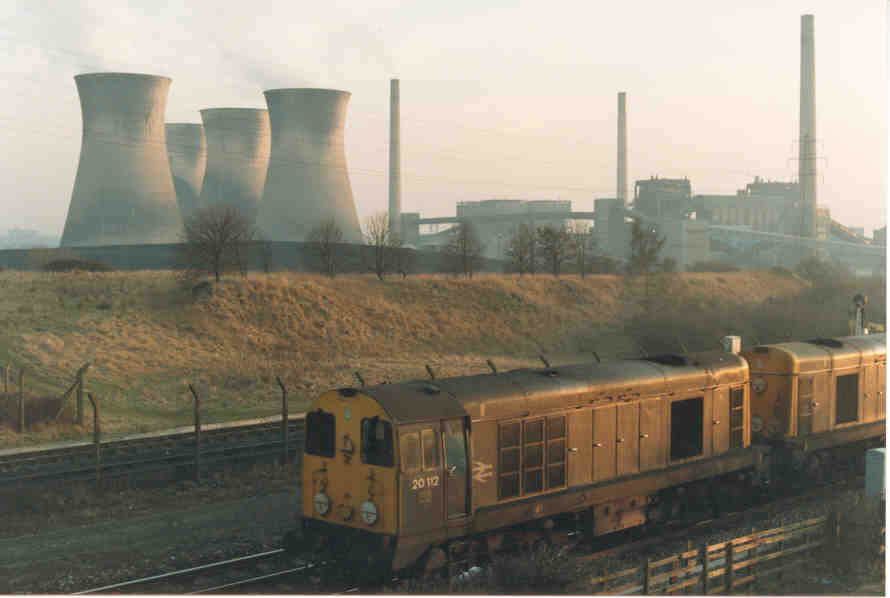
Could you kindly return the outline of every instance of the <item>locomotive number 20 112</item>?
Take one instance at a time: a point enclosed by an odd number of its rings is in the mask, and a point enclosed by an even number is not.
[[[439,486],[439,478],[438,474],[433,476],[429,476],[416,478],[412,480],[411,489],[416,491],[425,488],[430,488]]]

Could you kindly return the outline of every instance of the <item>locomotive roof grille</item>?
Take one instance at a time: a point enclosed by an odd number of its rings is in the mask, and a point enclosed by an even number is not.
[[[842,342],[838,340],[830,338],[818,338],[804,341],[806,343],[829,347],[832,348],[841,348],[844,346]]]
[[[427,394],[437,394],[441,391],[438,386],[433,384],[428,383],[423,386],[423,391]]]
[[[641,360],[655,362],[663,365],[676,366],[685,366],[692,365],[687,356],[674,354],[662,354],[660,355],[650,356],[642,358]]]
[[[359,390],[349,387],[351,388],[342,388],[338,389],[338,393],[342,396],[349,397],[355,396]]]

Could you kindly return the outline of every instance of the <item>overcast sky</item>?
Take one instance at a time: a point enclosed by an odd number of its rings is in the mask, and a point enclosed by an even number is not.
[[[500,197],[524,199],[572,199],[575,210],[592,210],[594,198],[615,196],[617,91],[628,93],[629,179],[688,176],[696,193],[734,193],[756,175],[775,180],[797,179],[800,14],[815,14],[817,127],[820,161],[819,199],[842,224],[872,229],[886,224],[888,146],[887,0],[783,0],[645,0],[560,2],[329,0],[324,2],[116,1],[68,2],[0,0],[0,65],[4,90],[0,95],[0,228],[26,227],[61,235],[76,172],[81,138],[81,115],[73,75],[93,71],[142,72],[172,77],[166,121],[200,122],[199,109],[224,106],[265,107],[262,90],[280,87],[328,87],[352,92],[346,127],[347,161],[360,220],[386,208],[389,78],[401,78],[403,211],[419,211],[425,216],[453,215],[456,201]]]

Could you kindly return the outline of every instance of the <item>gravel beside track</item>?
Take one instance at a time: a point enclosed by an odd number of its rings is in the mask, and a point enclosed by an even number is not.
[[[122,521],[114,520],[87,525],[61,528],[34,535],[0,539],[0,593],[69,593],[103,586],[129,579],[162,573],[200,564],[280,547],[282,535],[293,522],[298,504],[298,491],[293,491],[177,510]]]

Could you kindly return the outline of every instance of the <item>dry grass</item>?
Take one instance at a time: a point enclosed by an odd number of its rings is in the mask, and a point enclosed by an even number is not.
[[[469,280],[443,275],[418,276],[381,282],[371,275],[340,276],[334,279],[304,274],[261,274],[223,279],[209,299],[197,299],[169,272],[28,273],[0,271],[0,367],[11,359],[15,372],[24,365],[27,391],[37,396],[63,392],[82,363],[91,362],[87,387],[101,400],[103,429],[108,433],[138,432],[190,423],[192,407],[186,383],[194,383],[201,394],[205,422],[278,413],[280,399],[274,376],[280,376],[288,388],[291,411],[301,410],[316,393],[329,387],[354,384],[353,372],[359,369],[368,383],[425,377],[424,363],[430,363],[439,376],[485,372],[485,358],[492,358],[501,369],[537,364],[537,354],[542,352],[555,362],[586,360],[594,350],[604,357],[628,356],[637,351],[621,322],[640,311],[641,283],[607,275],[579,277],[481,275]],[[793,296],[807,290],[803,281],[766,272],[681,274],[682,293],[706,311],[717,306],[758,306],[771,297]],[[47,430],[22,436],[0,427],[0,446],[81,435],[89,430]]]

